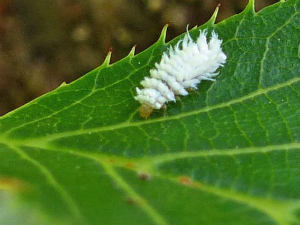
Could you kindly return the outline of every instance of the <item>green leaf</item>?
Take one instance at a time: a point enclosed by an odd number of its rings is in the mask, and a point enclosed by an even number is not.
[[[247,224],[300,224],[300,27],[300,0],[281,1],[255,14],[252,0],[243,12],[215,25],[216,14],[204,25],[191,31],[192,38],[197,38],[200,29],[215,30],[223,40],[223,49],[229,59],[214,82],[206,81],[199,84],[199,93],[191,93],[175,103],[168,104],[167,111],[156,111],[146,120],[141,119],[136,111],[139,105],[134,99],[135,89],[169,46],[175,44],[183,35],[165,44],[166,26],[156,44],[134,57],[134,48],[127,57],[114,64],[109,64],[110,53],[102,65],[71,84],[64,85],[53,91],[6,115],[0,119],[0,220],[1,224],[34,224]]]

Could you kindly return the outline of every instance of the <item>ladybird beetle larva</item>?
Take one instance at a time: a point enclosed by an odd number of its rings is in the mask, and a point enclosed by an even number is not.
[[[155,64],[155,68],[150,70],[150,77],[145,77],[141,84],[144,88],[142,89],[136,88],[137,94],[134,98],[141,103],[139,110],[140,116],[143,118],[148,118],[154,109],[161,109],[170,101],[176,102],[175,95],[183,95],[181,96],[189,95],[187,89],[197,89],[197,85],[203,80],[215,81],[214,77],[218,75],[217,69],[225,64],[227,58],[221,48],[222,40],[219,39],[217,33],[212,32],[209,42],[207,40],[207,30],[202,30],[195,43],[187,30],[187,32],[183,39],[178,42],[175,47],[170,46],[168,52],[164,52],[160,62]]]

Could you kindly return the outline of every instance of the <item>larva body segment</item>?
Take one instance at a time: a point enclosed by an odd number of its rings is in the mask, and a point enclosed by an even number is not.
[[[150,77],[145,77],[141,84],[144,88],[142,89],[136,88],[137,94],[134,98],[142,104],[139,110],[141,117],[146,118],[152,113],[153,109],[161,109],[167,102],[171,101],[176,102],[175,95],[187,95],[188,93],[186,89],[197,89],[197,85],[203,80],[208,80],[215,81],[214,77],[219,74],[215,71],[226,62],[226,56],[221,48],[222,40],[219,39],[217,34],[213,31],[209,43],[207,40],[207,31],[200,31],[200,34],[195,43],[187,32],[183,39],[178,42],[175,47],[170,47],[167,53],[163,53],[160,63],[155,63],[155,68],[150,70]]]

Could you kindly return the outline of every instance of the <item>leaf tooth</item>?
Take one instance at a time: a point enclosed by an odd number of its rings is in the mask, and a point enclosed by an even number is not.
[[[255,14],[255,0],[249,0],[249,1],[244,11],[245,12],[249,12],[253,14]]]
[[[67,84],[64,80],[60,85],[59,87],[66,86]]]
[[[198,25],[196,25],[190,29],[189,32],[196,30],[198,27]],[[189,24],[188,26],[187,24],[187,29],[188,29]],[[189,30],[187,30],[187,31],[188,31]]]
[[[110,64],[111,57],[113,50],[113,48],[111,47],[108,52],[104,61],[102,65],[107,66],[111,65]]]
[[[167,29],[169,25],[170,24],[166,24],[163,28],[161,32],[161,34],[157,42],[159,42],[163,44],[166,44],[165,39],[166,41],[166,37]]]
[[[128,55],[129,59],[130,58],[134,57],[135,53],[135,50],[137,45],[135,44],[131,49]]]
[[[208,24],[213,25],[214,25],[219,11],[219,7],[221,6],[220,2],[216,7],[216,8],[213,14],[209,20],[207,22]]]

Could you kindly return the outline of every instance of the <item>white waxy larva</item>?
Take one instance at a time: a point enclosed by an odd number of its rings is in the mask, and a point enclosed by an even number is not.
[[[170,46],[168,53],[163,53],[160,63],[155,63],[155,68],[150,70],[150,77],[145,77],[141,84],[144,88],[142,89],[136,88],[137,94],[134,98],[142,104],[139,110],[141,117],[146,118],[150,115],[153,109],[160,109],[165,106],[167,102],[171,101],[176,102],[175,95],[182,95],[184,96],[188,94],[187,89],[197,89],[197,85],[203,80],[215,81],[214,77],[218,75],[218,72],[214,72],[221,66],[222,67],[226,61],[226,56],[221,48],[222,40],[219,39],[217,34],[213,31],[209,42],[207,40],[207,31],[200,31],[200,34],[195,43],[192,39],[188,31],[184,38],[177,43],[175,47]]]

